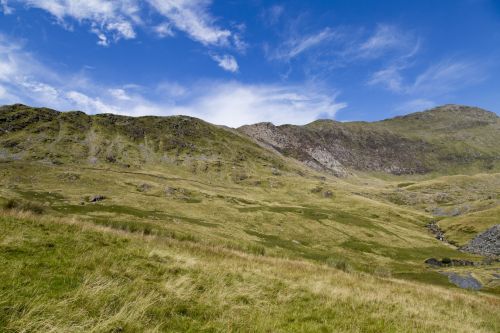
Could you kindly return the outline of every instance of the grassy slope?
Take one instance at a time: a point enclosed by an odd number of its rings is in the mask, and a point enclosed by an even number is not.
[[[6,296],[8,314],[2,319],[8,327],[51,324],[63,331],[80,324],[84,332],[89,326],[101,331],[116,324],[136,330],[136,326],[164,329],[164,325],[180,331],[191,325],[194,331],[213,326],[219,330],[243,328],[252,316],[259,330],[319,330],[322,325],[350,325],[351,331],[408,330],[452,330],[454,324],[434,318],[425,325],[418,316],[430,317],[433,312],[419,314],[437,306],[449,320],[459,313],[478,310],[474,302],[488,302],[484,307],[498,308],[498,298],[477,293],[468,295],[450,285],[445,277],[422,263],[428,257],[447,257],[480,260],[477,256],[463,254],[436,240],[424,228],[433,217],[424,210],[393,202],[386,192],[396,190],[404,179],[357,178],[346,181],[324,176],[261,148],[247,138],[200,121],[182,117],[164,118],[147,117],[138,119],[109,116],[89,117],[79,113],[59,114],[49,110],[38,112],[20,106],[21,110],[8,110],[1,137],[0,202],[13,199],[42,204],[46,209],[44,216],[35,220],[3,218],[4,227],[13,232],[1,244],[9,244],[0,254],[0,259],[20,268],[30,266],[34,275],[43,274],[27,283],[9,284],[20,280],[21,273],[13,279],[0,279],[1,292],[15,292]],[[94,237],[128,238],[127,245],[98,245],[110,259],[99,262],[99,251],[85,245],[85,258],[95,255],[94,264],[76,263],[84,252],[82,247],[57,252],[57,261],[45,265],[28,242],[11,251],[16,242],[8,239],[28,235],[39,222],[46,226],[33,239],[49,248],[68,248],[77,243],[79,235],[59,228],[71,219]],[[152,238],[161,253],[181,253],[186,260],[178,271],[169,269],[141,278],[140,271],[148,271]],[[71,285],[64,296],[49,293],[38,301],[19,303],[14,294],[31,293],[52,273],[59,274],[54,283]],[[485,291],[496,294],[499,288],[492,276],[494,267],[473,267],[473,274],[486,285]],[[498,323],[485,315],[474,320],[463,331],[493,331]],[[290,297],[265,292],[275,281],[283,281],[279,290],[294,290]],[[445,293],[422,301],[411,289],[416,287],[429,295],[445,291],[429,284],[447,286]],[[226,274],[243,279],[235,287],[220,284]],[[92,280],[92,273],[114,267],[107,279]],[[78,311],[78,297],[88,298],[89,313]],[[173,280],[170,293],[157,296],[157,286],[163,287]],[[95,194],[105,195],[106,200],[93,204],[86,199]],[[63,277],[72,266],[80,267],[73,277]],[[424,193],[432,180],[424,180],[417,192]],[[58,316],[68,304],[74,304],[65,318]],[[373,309],[381,304],[395,310],[391,313]],[[247,291],[241,303],[237,298],[239,288]],[[178,298],[184,302],[178,314],[175,305]],[[52,296],[62,297],[59,303],[48,302]],[[428,284],[414,285],[403,280],[422,281]],[[243,268],[248,267],[251,278],[245,279]],[[164,318],[166,313],[175,316],[174,323]],[[405,279],[381,282],[380,277]],[[325,266],[356,272],[346,274]],[[175,255],[167,254],[165,263],[171,262]],[[198,261],[195,274],[188,268]],[[221,304],[211,307],[212,296]],[[143,303],[134,306],[134,295]],[[199,284],[207,282],[212,293]],[[379,292],[380,282],[389,289]],[[459,301],[443,301],[442,295]],[[256,305],[263,305],[263,312],[255,310]],[[94,298],[93,288],[102,294]],[[237,309],[246,309],[240,318]],[[399,291],[406,296],[389,295]],[[421,310],[411,313],[412,305]],[[137,286],[149,293],[140,294]],[[81,276],[91,276],[88,283]],[[149,309],[139,312],[141,306]]]
[[[493,296],[376,277],[358,273],[348,273],[322,265],[302,261],[256,256],[223,248],[177,241],[170,238],[146,236],[100,227],[85,221],[24,216],[0,215],[0,261],[3,268],[0,272],[0,326],[9,331],[96,332],[174,331],[209,332],[243,331],[304,332],[332,331],[355,332],[497,332],[500,328],[498,317],[499,299]]]
[[[444,219],[439,222],[439,226],[445,231],[446,237],[453,241],[458,245],[461,246],[465,245],[478,234],[483,232],[493,226],[500,223],[500,206],[495,206],[495,207],[463,216],[453,217]]]
[[[434,219],[439,220],[439,225],[445,232],[446,238],[451,242],[460,246],[464,245],[476,235],[495,225],[500,223],[500,174],[495,172],[490,174],[463,175],[432,177],[409,177],[405,180],[395,177],[386,177],[386,183],[377,184],[375,190],[364,192],[366,196],[374,195],[378,198],[384,198],[389,202],[405,207],[410,207],[430,214]],[[372,182],[371,178],[362,178]]]
[[[397,174],[429,174],[438,175],[488,173],[500,171],[500,118],[494,113],[472,107],[453,105],[446,105],[434,109],[376,122],[338,122],[330,120],[319,120],[303,126],[284,125],[275,127],[266,123],[244,126],[239,130],[274,147],[283,153],[313,165],[324,167],[332,172],[345,175],[352,169],[364,172],[376,171]]]
[[[404,116],[369,124],[376,128],[389,130],[405,137],[423,140],[433,145],[433,153],[428,156],[427,162],[432,168],[435,173],[445,174],[458,174],[462,173],[473,174],[479,172],[488,172],[500,170],[499,158],[500,154],[498,143],[500,139],[500,118],[494,113],[477,108],[457,105],[445,105],[428,111],[415,113]]]

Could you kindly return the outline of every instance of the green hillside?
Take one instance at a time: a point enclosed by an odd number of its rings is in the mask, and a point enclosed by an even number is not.
[[[238,130],[246,134],[286,155],[292,156],[317,169],[345,177],[353,170],[367,172],[382,172],[397,175],[426,174],[430,173],[444,175],[453,174],[500,171],[500,119],[496,114],[477,108],[454,105],[447,105],[430,110],[373,123],[363,122],[351,122],[343,123],[330,120],[319,120],[304,126],[296,126],[288,125],[276,126],[266,123],[244,126]]]
[[[458,245],[497,222],[485,222],[475,214],[495,214],[499,201],[498,173],[436,177],[433,173],[394,176],[377,168],[360,170],[343,165],[348,176],[342,179],[293,158],[294,154],[278,154],[271,146],[237,131],[187,117],[126,117],[114,115],[87,115],[81,112],[62,112],[16,105],[0,107],[0,262],[4,268],[0,276],[0,331],[108,332],[165,331],[315,332],[320,331],[375,332],[385,331],[404,332],[497,332],[500,328],[497,314],[500,306],[499,262],[460,251],[454,246],[436,239],[425,225],[437,219],[449,238]],[[379,129],[380,123],[367,125],[354,122],[344,134],[357,133],[352,147],[365,147],[378,132],[396,133],[396,129]],[[482,285],[479,291],[459,289],[446,276],[452,273],[472,277]],[[423,262],[430,258],[475,261],[475,266],[430,266]],[[463,225],[474,223],[474,232],[465,237],[451,224]],[[308,125],[308,131],[321,131],[332,125],[320,122]],[[468,206],[457,216],[445,215],[452,209]],[[487,154],[495,154],[496,148],[481,144]],[[388,144],[386,135],[369,145]],[[380,149],[379,161],[389,152]],[[417,140],[408,133],[408,143]],[[399,142],[396,151],[407,144]]]

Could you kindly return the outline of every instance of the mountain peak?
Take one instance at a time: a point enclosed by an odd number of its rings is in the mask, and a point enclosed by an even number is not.
[[[447,104],[435,107],[431,109],[413,113],[384,120],[385,121],[390,121],[394,119],[422,119],[420,120],[430,119],[428,120],[439,118],[442,120],[447,120],[444,118],[450,117],[450,121],[470,120],[491,121],[495,121],[499,118],[494,112],[488,111],[477,107],[454,104]]]

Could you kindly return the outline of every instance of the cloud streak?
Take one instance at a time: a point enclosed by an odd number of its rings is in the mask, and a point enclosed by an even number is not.
[[[239,67],[237,62],[236,60],[233,56],[229,55],[220,55],[214,54],[210,56],[212,57],[212,59],[218,63],[219,67],[220,67],[227,71],[235,73],[238,72]]]
[[[149,24],[148,20],[144,20],[146,10],[152,10],[164,18],[168,22],[152,27],[162,37],[169,35],[172,27],[187,34],[192,39],[204,45],[218,46],[231,45],[231,37],[236,35],[228,29],[220,28],[210,13],[208,7],[211,2],[204,0],[148,0],[144,1],[134,0],[111,1],[103,0],[15,0],[15,2],[24,4],[30,7],[37,8],[47,11],[63,24],[67,24],[67,19],[73,19],[81,23],[87,23],[91,25],[91,30],[98,35],[100,41],[111,39],[115,41],[122,39],[132,39],[136,37],[136,28]],[[1,3],[6,6],[5,0]]]
[[[474,62],[462,60],[447,59],[428,67],[414,78],[406,81],[402,73],[411,66],[403,65],[398,66],[396,65],[381,70],[374,73],[368,82],[369,85],[379,85],[395,93],[408,94],[419,94],[436,95],[448,93],[480,82],[485,79],[485,74],[482,66]]]
[[[335,34],[333,30],[327,27],[315,33],[303,36],[297,35],[288,39],[283,43],[278,48],[271,56],[271,59],[283,60],[288,61],[308,51],[313,48],[318,46],[334,38]]]

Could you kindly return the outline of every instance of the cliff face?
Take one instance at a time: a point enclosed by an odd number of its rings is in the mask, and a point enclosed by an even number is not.
[[[447,105],[432,110],[372,123],[360,122],[344,123],[328,120],[319,120],[304,126],[294,126],[290,125],[276,126],[266,123],[244,126],[238,129],[264,145],[270,147],[283,154],[293,157],[314,168],[328,171],[339,176],[345,176],[352,170],[385,172],[393,174],[412,174],[446,170],[474,168],[489,170],[498,168],[500,153],[500,120],[496,114],[476,108],[453,105]]]

